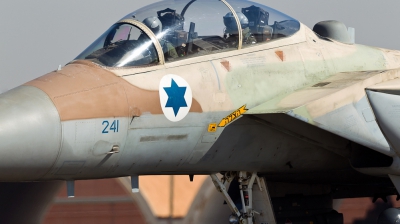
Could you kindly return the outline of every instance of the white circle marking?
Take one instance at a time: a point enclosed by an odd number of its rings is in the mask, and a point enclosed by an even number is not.
[[[179,121],[186,117],[190,110],[192,103],[192,91],[188,83],[181,77],[176,75],[170,74],[163,76],[159,85],[159,93],[162,110],[167,119],[173,122]]]

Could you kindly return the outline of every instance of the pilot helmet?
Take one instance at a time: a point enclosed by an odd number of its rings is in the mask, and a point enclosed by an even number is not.
[[[144,20],[143,19],[143,23],[153,31],[153,33],[157,35],[158,33],[162,31],[162,24],[160,20],[156,17],[149,17]]]
[[[236,21],[234,16],[232,12],[228,12],[224,17],[223,16],[225,27],[226,25],[227,31],[232,32],[232,31],[237,32],[238,30]],[[248,19],[244,14],[240,12],[236,12],[237,15],[239,19],[242,29],[243,29],[247,28],[249,23]]]
[[[160,11],[157,12],[159,18],[163,25],[163,29],[166,30],[183,30],[184,20],[184,18],[179,14],[175,12],[176,11],[168,8],[167,9]]]

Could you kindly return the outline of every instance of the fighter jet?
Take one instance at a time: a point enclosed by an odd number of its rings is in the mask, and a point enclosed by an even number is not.
[[[400,195],[400,137],[399,133],[400,93],[400,52],[355,44],[355,30],[338,21],[321,21],[311,29],[295,19],[269,7],[254,2],[238,0],[166,0],[138,9],[119,20],[72,61],[65,66],[0,95],[0,179],[8,192],[13,191],[18,197],[4,197],[0,207],[7,212],[9,201],[28,205],[39,202],[18,195],[17,188],[43,197],[37,200],[49,201],[48,195],[54,192],[60,180],[67,182],[69,196],[74,196],[74,180],[94,179],[131,176],[133,192],[139,190],[138,175],[188,175],[191,179],[196,175],[210,175],[232,212],[227,223],[312,223],[316,224],[343,223],[343,215],[333,210],[332,199],[360,197],[372,197],[376,200],[384,199],[389,195]],[[395,222],[400,214],[399,210],[393,208],[381,214],[380,223]],[[18,219],[5,211],[3,219]]]

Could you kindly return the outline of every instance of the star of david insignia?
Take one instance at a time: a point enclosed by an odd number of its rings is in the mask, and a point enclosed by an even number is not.
[[[173,78],[171,80],[171,87],[163,87],[168,96],[168,99],[166,104],[165,107],[173,109],[175,117],[176,117],[181,107],[187,107],[187,105],[186,101],[184,97],[186,92],[186,88],[188,87],[179,87]]]

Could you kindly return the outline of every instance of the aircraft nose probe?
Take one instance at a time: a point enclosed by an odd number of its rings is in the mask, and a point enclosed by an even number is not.
[[[21,86],[0,95],[0,140],[1,144],[0,149],[0,177],[2,181],[34,181],[39,179],[45,175],[50,169],[56,160],[60,149],[61,135],[61,125],[58,112],[47,94],[35,87],[27,86]]]

